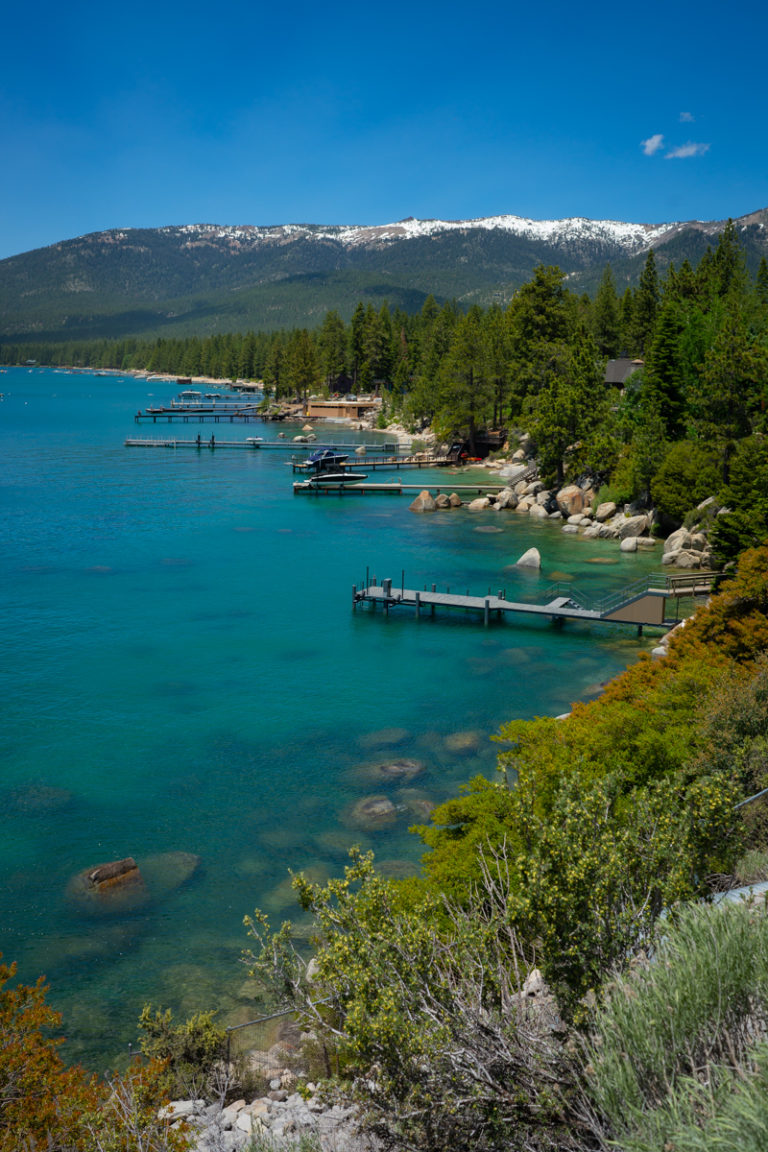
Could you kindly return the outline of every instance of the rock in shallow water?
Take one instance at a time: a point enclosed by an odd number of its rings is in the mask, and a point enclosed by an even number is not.
[[[540,569],[541,565],[541,557],[538,549],[534,547],[527,550],[516,562],[516,566],[521,567],[527,567],[536,569]]]
[[[144,860],[140,869],[133,856],[105,863],[83,870],[71,879],[67,888],[67,897],[88,915],[109,916],[131,913],[145,906],[152,900],[161,900],[188,880],[199,866],[200,858],[192,853],[177,851],[149,857]]]
[[[352,808],[349,814],[349,819],[352,824],[365,828],[376,829],[388,826],[396,821],[397,811],[393,803],[386,796],[376,795],[367,797],[357,802]]]
[[[82,871],[72,878],[67,889],[68,898],[78,905],[81,910],[92,915],[114,915],[135,911],[148,903],[149,895],[142,875],[134,859],[128,857],[121,860],[100,864]]]

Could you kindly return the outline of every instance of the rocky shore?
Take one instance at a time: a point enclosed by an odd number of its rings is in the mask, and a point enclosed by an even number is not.
[[[597,494],[589,478],[557,488],[547,488],[537,476],[535,460],[526,458],[521,449],[511,461],[487,463],[485,467],[507,483],[502,490],[478,497],[465,504],[456,493],[442,493],[434,497],[425,488],[410,505],[410,511],[423,512],[464,507],[471,512],[490,510],[513,512],[533,519],[559,522],[564,533],[581,535],[586,539],[617,540],[622,553],[657,548],[662,541],[654,533],[658,526],[655,510],[637,504],[618,507],[612,500],[596,504]],[[690,529],[682,527],[671,533],[663,543],[661,564],[685,570],[712,568],[713,558],[709,547],[707,531],[715,516],[721,511],[711,496],[697,507],[697,523]]]
[[[268,1093],[247,1101],[243,1097],[226,1104],[222,1101],[208,1104],[202,1099],[176,1100],[161,1111],[160,1118],[170,1122],[172,1127],[183,1124],[193,1133],[193,1152],[248,1152],[254,1139],[262,1138],[270,1149],[297,1149],[302,1137],[313,1137],[316,1147],[324,1152],[375,1152],[377,1145],[359,1133],[355,1108],[324,1100],[314,1082],[299,1081],[293,1072],[283,1070],[271,1079]]]

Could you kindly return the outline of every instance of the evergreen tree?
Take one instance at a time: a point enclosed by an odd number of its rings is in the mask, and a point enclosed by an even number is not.
[[[760,261],[756,279],[756,292],[758,300],[763,309],[768,308],[768,263],[764,255]]]
[[[667,439],[676,440],[681,433],[684,407],[683,400],[680,349],[681,322],[676,302],[666,300],[660,310],[645,364],[644,383],[647,392],[655,397],[655,405],[664,424]]]
[[[476,455],[476,437],[479,425],[488,419],[491,392],[485,372],[486,360],[483,338],[482,311],[475,305],[457,324],[443,366],[440,383],[439,406],[435,417],[441,430],[448,433],[463,431],[468,437],[471,455]]]
[[[706,353],[702,372],[690,400],[694,429],[700,438],[717,444],[720,448],[724,480],[728,479],[729,461],[734,449],[734,441],[750,434],[753,421],[762,410],[768,388],[768,352],[751,341],[739,309],[735,305],[730,308],[712,344]]]
[[[620,350],[624,355],[635,354],[636,352],[634,341],[635,326],[634,311],[634,298],[632,290],[629,286],[625,290],[620,306]]]
[[[653,336],[657,312],[659,307],[660,293],[654,251],[650,249],[641,275],[638,288],[634,298],[633,316],[634,324],[634,342],[638,353],[644,354]]]
[[[329,389],[333,387],[338,377],[344,373],[346,367],[347,339],[344,323],[338,311],[330,310],[326,314],[318,336],[318,347],[321,369],[326,384]]]
[[[606,358],[614,358],[618,353],[621,341],[621,328],[620,307],[614,283],[610,264],[607,264],[591,310],[591,328],[599,353]]]

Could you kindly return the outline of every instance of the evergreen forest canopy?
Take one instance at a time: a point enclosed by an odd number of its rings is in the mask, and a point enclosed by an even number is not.
[[[731,559],[742,547],[759,542],[768,523],[768,453],[764,446],[768,389],[768,264],[763,258],[754,277],[749,274],[737,229],[729,220],[714,249],[708,248],[695,268],[687,261],[659,276],[653,250],[648,255],[637,287],[618,295],[609,265],[593,298],[571,292],[559,268],[540,265],[507,306],[461,308],[428,297],[418,314],[359,302],[348,324],[332,309],[317,328],[188,338],[0,346],[0,357],[7,362],[41,361],[189,376],[260,379],[277,400],[336,390],[379,391],[383,398],[382,422],[399,418],[415,431],[430,425],[443,439],[460,433],[471,441],[480,428],[527,430],[535,442],[542,476],[557,483],[591,473],[605,499],[650,501],[677,524],[703,499],[718,492],[731,512],[719,521],[716,542],[721,559]],[[606,360],[621,356],[644,361],[621,391],[605,384]]]

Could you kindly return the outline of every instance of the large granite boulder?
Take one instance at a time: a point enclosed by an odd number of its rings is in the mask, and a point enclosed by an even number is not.
[[[644,515],[637,515],[624,518],[617,524],[619,538],[623,540],[629,537],[639,536],[645,533],[648,528],[648,518]]]
[[[436,507],[435,500],[428,490],[422,490],[409,506],[410,510],[416,512],[425,512],[434,511]]]
[[[664,544],[664,554],[690,548],[692,541],[691,534],[683,527],[670,534]]]
[[[595,513],[595,518],[599,523],[603,523],[615,515],[617,508],[615,503],[611,501],[606,501],[599,505]]]
[[[566,518],[577,513],[582,513],[586,505],[585,496],[581,488],[576,485],[568,485],[559,490],[556,499],[558,508]]]
[[[449,499],[449,504],[451,508],[457,508],[462,506],[462,501],[456,492],[450,494]]]
[[[537,569],[541,569],[541,557],[538,549],[534,547],[529,549],[520,557],[516,563],[516,567],[523,567]]]
[[[623,552],[636,552],[638,548],[638,537],[632,536],[621,538],[620,549]]]
[[[529,510],[529,517],[535,519],[545,520],[549,519],[549,514],[544,506],[538,503],[531,506]]]
[[[496,503],[500,509],[514,509],[517,504],[517,497],[511,488],[505,488],[496,496]]]
[[[435,504],[437,509],[445,509],[451,507],[449,497],[444,493],[439,493],[435,498]]]
[[[482,511],[488,509],[492,503],[488,497],[478,497],[470,502],[468,505],[468,511]]]
[[[698,569],[702,566],[701,561],[702,557],[701,553],[689,550],[681,550],[676,554],[674,562],[676,567],[682,569]]]

